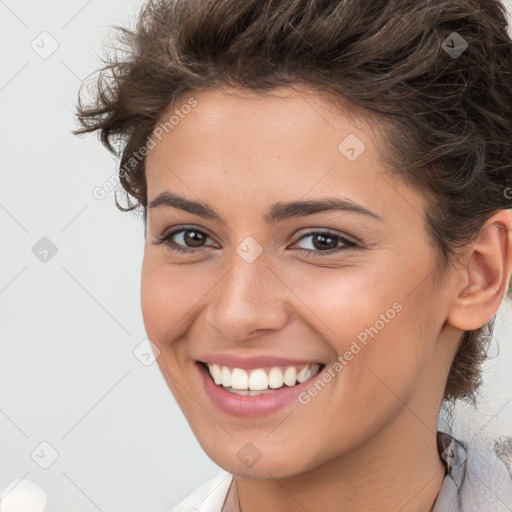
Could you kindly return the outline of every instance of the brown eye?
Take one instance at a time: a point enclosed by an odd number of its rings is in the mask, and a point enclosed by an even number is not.
[[[201,247],[204,242],[207,238],[204,233],[198,231],[190,230],[184,230],[185,234],[183,237],[184,242],[189,246],[194,247]]]
[[[156,244],[163,244],[172,250],[179,252],[196,252],[194,249],[198,250],[203,248],[205,243],[208,238],[207,234],[199,230],[191,228],[182,228],[157,237]]]
[[[336,248],[338,245],[338,240],[334,237],[320,233],[313,236],[312,241],[314,247],[320,250],[325,249],[327,250]]]
[[[328,232],[312,232],[306,234],[299,239],[298,242],[309,238],[311,241],[308,245],[312,248],[302,248],[298,250],[307,254],[316,256],[319,255],[327,255],[338,252],[342,250],[353,249],[359,248],[359,246],[354,242],[337,234]]]

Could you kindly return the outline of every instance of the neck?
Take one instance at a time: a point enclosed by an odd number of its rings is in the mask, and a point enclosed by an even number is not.
[[[396,510],[402,512],[430,512],[445,475],[445,466],[438,453],[436,441],[437,417],[429,419],[435,424],[427,426],[405,407],[401,418],[397,418],[401,428],[388,424],[386,429],[351,451],[333,459],[305,473],[281,479],[259,479],[235,478],[241,508],[241,512],[279,512],[283,510],[301,512],[307,511],[338,512],[345,509],[354,512],[375,512],[383,510]]]

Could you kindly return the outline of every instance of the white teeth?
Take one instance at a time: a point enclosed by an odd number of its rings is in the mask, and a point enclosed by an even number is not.
[[[256,396],[262,394],[274,393],[274,390],[268,389],[258,391],[248,390],[238,390],[231,388],[226,388],[226,390],[232,393],[241,395]]]
[[[283,375],[282,371],[278,368],[272,368],[269,373],[268,378],[268,387],[274,389],[279,388],[283,386]],[[293,368],[290,369],[294,370]]]
[[[206,363],[210,374],[217,385],[221,385],[229,391],[239,394],[246,394],[251,395],[268,393],[285,385],[290,387],[296,385],[297,381],[301,383],[308,379],[319,372],[321,366],[318,364],[312,364],[304,366],[298,372],[296,367],[292,366],[286,368],[283,374],[281,367],[272,367],[268,373],[263,369],[246,370],[239,368],[232,368],[213,363]]]
[[[263,390],[268,388],[268,378],[265,371],[262,369],[258,369],[251,371],[248,384],[248,388],[252,390]]]
[[[308,372],[308,367],[303,367],[297,374],[297,379],[299,383],[301,383],[303,382],[309,377]]]
[[[296,369],[293,367],[288,367],[285,372],[283,377],[283,381],[287,386],[291,386],[295,385],[297,374]]]
[[[214,379],[215,383],[218,385],[222,384],[222,378],[221,369],[219,365],[215,363],[214,363],[210,365],[210,373]]]
[[[245,390],[249,388],[248,383],[249,378],[248,377],[247,372],[242,369],[238,368],[234,368],[231,374],[231,387],[235,389]]]
[[[222,386],[226,387],[230,387],[231,385],[231,373],[228,368],[223,366],[221,369],[221,378]]]

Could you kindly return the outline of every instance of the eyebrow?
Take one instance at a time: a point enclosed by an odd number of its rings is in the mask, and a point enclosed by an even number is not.
[[[379,215],[364,207],[345,198],[331,197],[305,201],[278,202],[271,205],[269,212],[264,215],[264,219],[268,224],[273,224],[289,218],[306,216],[329,211],[344,211],[368,216],[381,221],[384,220]],[[155,197],[149,204],[148,209],[165,206],[180,209],[207,219],[224,222],[219,213],[205,203],[190,200],[176,194],[165,191]]]

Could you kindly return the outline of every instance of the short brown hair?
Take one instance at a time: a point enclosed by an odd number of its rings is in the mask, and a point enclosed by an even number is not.
[[[166,111],[186,94],[223,85],[245,88],[262,93],[283,86],[302,83],[324,93],[326,97],[351,105],[387,125],[385,147],[394,173],[429,199],[426,220],[432,243],[438,250],[440,268],[446,270],[459,249],[474,241],[486,220],[498,210],[512,208],[512,48],[505,8],[498,0],[438,0],[429,3],[416,0],[193,0],[149,0],[143,6],[134,30],[117,26],[119,46],[98,72],[92,103],[85,106],[80,92],[76,114],[81,126],[74,134],[99,130],[102,143],[120,158],[119,179],[126,193],[127,208],[115,203],[123,212],[142,207],[146,221],[147,195],[144,158],[132,157],[144,145]],[[495,316],[488,324],[463,334],[446,383],[443,400],[469,399],[475,404],[475,392],[481,383],[481,369],[494,328]]]

